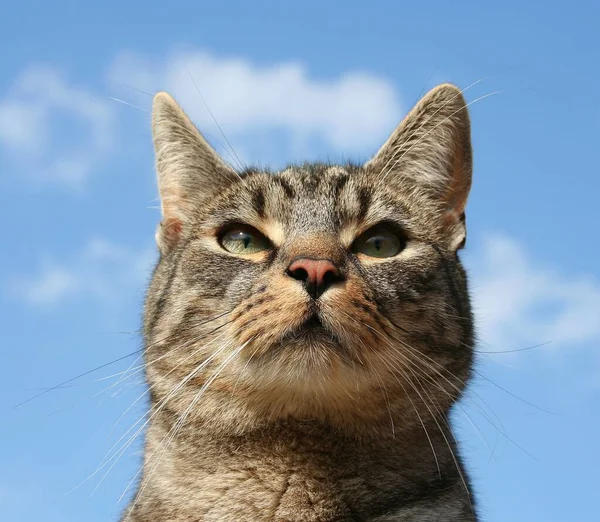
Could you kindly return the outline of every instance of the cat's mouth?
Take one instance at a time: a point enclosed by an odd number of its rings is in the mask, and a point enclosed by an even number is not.
[[[318,313],[315,313],[311,316],[310,316],[308,320],[304,322],[303,328],[314,330],[315,329],[325,329],[325,326],[324,326]]]
[[[329,329],[324,323],[318,311],[314,311],[309,314],[303,323],[287,333],[281,341],[303,341],[335,343],[339,343],[340,341],[336,334]]]

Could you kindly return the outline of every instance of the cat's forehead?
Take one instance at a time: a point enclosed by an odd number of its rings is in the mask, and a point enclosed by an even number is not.
[[[276,192],[279,187],[283,188],[283,193],[290,201],[299,200],[305,201],[317,198],[329,198],[338,194],[351,179],[355,184],[359,179],[360,166],[344,166],[306,163],[302,165],[289,166],[277,172],[271,172],[251,170],[245,176],[248,188],[265,189],[272,189]]]
[[[391,213],[398,215],[406,214],[406,210],[400,199],[391,197],[370,181],[368,174],[362,167],[350,165],[345,166],[317,164],[307,164],[287,168],[275,173],[252,171],[243,179],[245,204],[240,205],[254,212],[258,217],[274,219],[294,228],[328,228],[367,219],[378,220],[385,219]]]

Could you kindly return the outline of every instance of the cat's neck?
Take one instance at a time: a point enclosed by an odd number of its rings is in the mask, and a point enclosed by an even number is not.
[[[306,518],[295,516],[294,520],[312,520],[310,512],[320,513],[318,520],[355,520],[356,514],[369,514],[367,518],[383,515],[391,510],[413,510],[419,502],[438,500],[448,491],[458,492],[462,502],[458,508],[469,521],[470,501],[463,482],[462,471],[450,433],[440,426],[428,426],[428,434],[406,431],[384,437],[351,437],[319,422],[287,419],[253,429],[237,435],[216,435],[211,428],[193,423],[182,426],[169,443],[172,418],[157,416],[148,433],[143,483],[148,482],[147,497],[169,494],[169,498],[153,499],[154,504],[171,505],[174,513],[180,504],[205,509],[207,501],[218,513],[224,498],[223,513],[231,514],[231,507],[237,503],[244,506],[261,505],[265,498],[271,499],[262,507],[272,511],[269,520],[286,518],[287,510],[306,510]],[[183,511],[172,520],[187,520]]]

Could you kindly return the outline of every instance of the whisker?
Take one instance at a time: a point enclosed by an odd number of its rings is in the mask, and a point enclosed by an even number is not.
[[[117,363],[128,358],[138,354],[144,350],[144,347],[135,351],[87,371],[56,385],[46,389],[43,391],[13,406],[12,409],[18,408],[50,392],[64,387],[64,385],[69,384],[81,378],[91,374],[97,371]]]
[[[460,91],[430,115],[422,122],[420,126],[415,129],[408,139],[398,145],[398,149],[408,141],[409,141],[430,121],[442,110],[450,103],[455,100],[458,96],[463,94],[470,89],[476,85],[482,82],[488,78],[488,76],[484,76],[469,85]],[[379,174],[382,174],[389,164],[395,157],[395,152],[382,168]]]
[[[370,368],[375,372],[380,382],[383,395],[385,401],[387,406],[391,424],[392,436],[395,439],[395,430],[392,411],[391,410],[391,405],[388,393],[383,380],[378,371],[374,367]],[[437,457],[436,460],[437,463]]]
[[[108,451],[97,469],[90,475],[66,494],[69,494],[91,479],[114,459],[116,459],[107,472],[102,478],[101,483],[119,459],[151,420],[166,404],[169,399],[198,372],[203,368],[215,357],[221,352],[222,348],[215,352],[189,374],[158,404],[151,410],[148,418],[124,444],[109,457],[114,448],[144,419],[144,415],[130,427],[112,446]],[[187,360],[207,346],[201,346],[172,369],[156,382],[162,382],[170,374],[183,364]],[[151,389],[147,389],[135,402],[139,401]],[[126,412],[125,412],[114,425],[111,431],[115,428],[117,424]],[[191,339],[197,343],[198,339]],[[217,317],[221,317],[226,314],[221,314]],[[133,408],[133,403],[128,409]],[[100,484],[93,490],[96,491]],[[200,323],[203,324],[211,320]],[[192,344],[190,342],[184,344]]]
[[[81,378],[91,374],[129,358],[144,352],[147,349],[165,341],[168,337],[167,335],[166,337],[139,349],[113,360],[91,369],[46,389],[13,406],[12,409],[16,409],[52,391],[65,387],[65,385],[69,384]],[[234,310],[232,309],[228,311],[211,318],[197,325],[192,325],[193,328],[217,319]]]
[[[469,106],[486,98],[505,92],[504,90],[498,90],[479,97],[469,103],[465,104],[465,106],[458,109],[448,116],[443,120],[430,129],[413,144],[396,160],[387,172],[383,175],[383,168],[381,172],[383,181],[392,170],[407,154],[427,136],[433,131],[450,119],[450,118],[469,107]],[[394,157],[392,155],[392,160]]]
[[[417,407],[399,378],[395,376],[398,383],[403,390],[405,395],[409,400],[415,412],[424,431],[430,445],[436,465],[438,471],[438,475],[441,480],[442,476],[441,469],[439,462],[432,440]],[[412,385],[410,381],[402,371],[403,370],[397,369],[406,380]],[[382,356],[378,354],[383,363],[390,368]],[[395,375],[393,371],[390,372]]]
[[[392,338],[401,343],[403,347],[411,353],[415,357],[428,367],[460,393],[460,389],[457,388],[455,384],[451,382],[438,370],[431,365],[433,364],[440,368],[464,385],[465,383],[436,361],[417,349],[412,347],[400,339],[392,335]],[[477,394],[475,394],[500,424],[502,429],[497,426],[489,417],[483,408],[473,400],[472,403],[477,406],[485,420],[499,433],[507,440],[529,457],[537,461],[538,459],[510,437],[505,431],[501,419],[497,416],[492,408]],[[407,331],[397,325],[388,318],[386,318],[391,324],[406,332]],[[429,364],[423,357],[432,363]]]
[[[550,414],[555,415],[555,413],[551,411],[535,405],[511,393],[481,374],[481,373],[474,370],[475,374],[476,373],[484,379],[491,383],[515,398],[516,399],[535,408]],[[396,340],[403,344],[407,349],[412,350],[416,350],[420,356],[427,358],[430,362],[436,365],[451,375],[459,380],[459,382],[466,386],[466,385],[463,381],[459,379],[450,372],[436,361],[419,350],[414,349],[408,345],[403,341],[397,337],[393,336]],[[407,334],[411,335],[407,330],[390,319],[391,318],[385,317],[393,326]]]
[[[199,348],[190,354],[167,372],[167,373],[161,376],[161,378],[157,380],[157,383],[162,382],[174,371],[180,367],[184,363],[194,356],[200,351],[206,347],[201,345]],[[134,405],[150,392],[150,386],[121,414],[121,415],[112,428],[110,434],[113,431],[120,421]],[[206,335],[198,339],[193,339],[189,342],[182,344],[183,348],[188,347],[195,342],[196,342],[215,332],[218,329],[214,329]],[[171,354],[171,350],[164,355],[149,362],[148,365],[157,362],[157,360]],[[229,324],[233,321],[229,321],[225,324]]]
[[[437,415],[433,413],[428,403],[421,394],[410,378],[405,375],[407,381],[415,391],[431,415],[431,417],[437,426],[446,443],[449,450],[457,471],[460,477],[471,506],[471,509],[474,510],[471,499],[471,495],[465,478],[460,465],[452,447],[447,437],[444,429],[440,425],[437,419]],[[441,477],[441,471],[438,464],[438,471]],[[383,338],[390,344],[388,339],[385,337]],[[430,443],[432,442],[428,435]],[[412,369],[406,368],[410,371]],[[423,390],[426,394],[424,387]]]
[[[150,93],[125,83],[117,82],[120,85],[127,88],[142,94],[144,94],[150,97],[153,97],[153,94]]]
[[[259,344],[252,353],[248,359],[246,363],[242,369],[239,373],[233,388],[232,391],[232,396],[235,396],[235,392],[240,379],[245,370],[246,370],[252,359],[256,354],[260,348]]]
[[[476,370],[473,370],[477,375],[485,380],[497,388],[523,403],[528,405],[543,412],[547,413],[551,415],[558,415],[552,411],[536,405],[520,397],[501,386],[496,383],[481,373]]]
[[[188,67],[188,72],[191,80],[199,96],[206,108],[214,122],[230,149],[237,162],[240,169],[243,169],[243,164],[237,155],[231,144],[216,119],[210,108],[206,102],[199,89],[195,81],[191,72]]]
[[[518,349],[506,350],[488,350],[490,351],[475,350],[474,349],[475,353],[484,354],[501,354],[514,353],[526,351],[534,349],[545,346],[551,343],[553,341],[547,341],[542,343],[541,343],[523,348]]]
[[[170,349],[164,354],[148,362],[142,366],[146,367],[169,355],[175,350],[186,348],[204,339],[224,326],[231,323],[233,321],[229,321],[222,325],[221,325],[202,336],[197,338],[193,338]],[[178,369],[182,365],[201,351],[211,345],[201,345],[182,360],[159,379],[155,382],[158,383],[163,382],[169,375]],[[135,402],[134,400],[134,404],[150,391],[150,386]],[[113,428],[114,428],[119,421],[133,405],[133,403],[121,416]],[[213,342],[217,342],[218,338],[212,341]],[[226,314],[222,314],[217,317],[221,317]],[[114,444],[116,445],[122,438]],[[206,324],[204,322],[199,324]]]
[[[149,112],[148,110],[128,102],[121,99],[115,97],[109,96],[110,99],[136,109],[147,113]]]
[[[239,354],[254,338],[251,338],[235,350],[228,356],[225,359],[209,379],[201,388],[189,405],[180,417],[176,424],[171,429],[161,444],[161,446],[164,446],[154,465],[148,473],[141,485],[137,495],[128,509],[128,513],[123,522],[127,522],[131,513],[142,495],[149,478],[154,472],[160,462],[170,443],[184,423],[191,410],[200,399],[205,392],[231,360]],[[141,471],[140,469],[123,491],[119,500],[121,500]],[[154,456],[154,452],[150,457],[150,459]]]
[[[232,162],[227,161],[225,158],[221,157],[221,158],[239,177],[239,173],[237,171],[238,168],[243,169],[243,165],[238,167],[232,164],[236,162],[235,158],[227,147],[219,140],[215,138],[207,133],[203,133],[206,137],[211,136],[211,139],[213,139],[220,144],[226,154],[231,158]],[[171,122],[171,126],[178,128],[184,132],[189,134],[189,129],[183,125],[179,123],[175,122]],[[169,200],[169,198],[164,196],[161,198],[162,204],[163,204]]]
[[[189,342],[182,345],[178,345],[168,350],[163,354],[150,361],[147,361],[143,364],[135,368],[135,370],[128,375],[122,378],[117,382],[111,385],[95,395],[106,392],[121,383],[139,373],[142,372],[151,365],[171,355],[173,351],[190,345],[212,334],[231,323],[233,321],[228,321],[223,324],[215,328],[201,337],[191,339]],[[208,321],[205,321],[196,325],[192,325],[189,329],[195,328],[224,316],[230,312],[228,312]],[[168,339],[168,335],[164,340]]]
[[[438,458],[432,441],[421,416],[416,406],[400,380],[396,376],[396,380],[403,390],[405,395],[409,400],[418,418],[430,445],[438,471],[439,476],[441,479],[441,470]],[[386,342],[390,341],[380,332],[376,329],[365,323],[356,319],[349,314],[343,312],[341,313],[356,323],[370,328],[383,337]],[[386,394],[384,397],[386,400],[390,417],[392,424],[392,430],[393,436],[395,436],[393,420],[389,398],[386,389]],[[375,353],[386,366],[390,369],[390,367],[381,353],[375,352]],[[383,386],[383,381],[379,373],[373,366],[372,368],[376,373]],[[403,376],[404,376],[403,370],[399,370]],[[406,380],[412,385],[409,379]]]
[[[215,352],[198,366],[195,368],[177,385],[167,395],[154,409],[148,413],[151,413],[144,423],[135,432],[112,456],[108,457],[110,453],[128,433],[138,425],[144,418],[143,416],[127,430],[115,444],[108,450],[107,454],[96,471],[95,471],[83,481],[66,494],[70,493],[92,478],[112,461],[115,460],[93,491],[92,494],[96,491],[113,467],[137,437],[149,423],[164,407],[171,398],[190,380],[224,349],[223,347]]]
[[[394,339],[404,345],[406,349],[416,357],[417,361],[412,361],[404,354],[398,351],[397,347],[392,344],[383,333],[364,322],[360,321],[360,324],[372,330],[379,335],[398,356],[411,366],[418,370],[428,382],[450,397],[453,402],[456,399],[436,381],[424,372],[416,363],[421,358],[415,353],[413,353],[412,349],[401,340],[392,335]],[[516,443],[501,429],[496,426],[481,406],[471,399],[471,400],[481,411],[482,416],[496,429],[496,433],[501,433],[509,440],[529,455],[529,453]],[[462,406],[458,405],[462,412],[467,418],[476,431],[490,450],[493,457],[494,451],[490,449],[488,444],[480,429],[475,424]],[[422,362],[446,381],[460,394],[460,390],[427,362],[423,360]],[[484,404],[497,419],[502,426],[501,421],[485,401],[480,398]],[[348,314],[341,312],[352,320],[358,323],[353,317]],[[455,378],[453,374],[443,367],[439,366]],[[464,382],[457,378],[461,382],[464,386]]]

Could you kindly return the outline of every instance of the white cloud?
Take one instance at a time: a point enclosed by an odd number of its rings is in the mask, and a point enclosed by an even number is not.
[[[79,188],[95,166],[100,163],[113,144],[114,120],[114,108],[108,100],[94,94],[88,89],[69,82],[62,73],[52,67],[32,66],[22,72],[4,98],[0,100],[0,145],[7,155],[11,157],[28,178],[40,181],[57,181]]]
[[[165,89],[177,99],[203,131],[209,131],[218,136],[218,131],[202,100],[203,97],[226,134],[237,142],[236,136],[248,137],[266,131],[284,131],[292,146],[305,143],[312,138],[320,138],[335,152],[350,154],[375,151],[399,121],[400,106],[395,89],[388,80],[363,71],[350,71],[334,79],[322,79],[311,77],[302,63],[292,62],[261,66],[239,58],[222,58],[201,50],[187,50],[174,52],[160,60],[152,61],[141,55],[125,53],[118,57],[110,70],[110,80],[152,93]],[[201,99],[194,82],[201,93]]]
[[[312,76],[301,63],[291,62],[261,66],[241,58],[224,58],[199,50],[183,50],[169,53],[156,62],[132,53],[121,53],[109,69],[110,80],[153,93],[159,90],[167,90],[176,97],[211,141],[222,151],[226,150],[220,133],[196,89],[195,83],[240,157],[260,160],[276,157],[314,158],[314,140],[319,140],[323,150],[352,157],[375,151],[399,121],[401,113],[396,91],[388,80],[363,71],[349,71],[337,77],[326,79]],[[55,68],[48,66],[32,66],[23,70],[0,101],[0,151],[11,163],[10,168],[26,179],[41,182],[59,182],[76,189],[82,187],[90,174],[102,164],[113,146],[118,105],[107,97],[99,96],[86,86],[76,84]],[[141,102],[149,108],[149,98]],[[132,98],[136,91],[127,91]]]
[[[13,278],[10,287],[13,295],[30,304],[46,306],[57,305],[69,299],[85,296],[99,301],[115,302],[126,296],[128,292],[141,291],[148,280],[152,263],[155,257],[154,248],[139,252],[116,245],[103,239],[93,239],[77,254],[70,259],[59,262],[48,259],[44,259],[38,272],[32,275]]]
[[[70,294],[75,293],[79,290],[79,282],[75,274],[61,266],[57,266],[51,263],[45,262],[41,272],[34,280],[22,280],[16,285],[22,298],[31,303],[36,304],[48,304],[56,302],[62,299]]]
[[[504,236],[491,236],[485,243],[482,255],[477,255],[469,264],[473,266],[473,282],[472,287],[479,334],[485,350],[496,351],[517,350],[549,341],[548,349],[573,347],[589,342],[600,341],[600,283],[590,277],[565,274],[543,266],[531,260],[525,248],[514,240]]]

